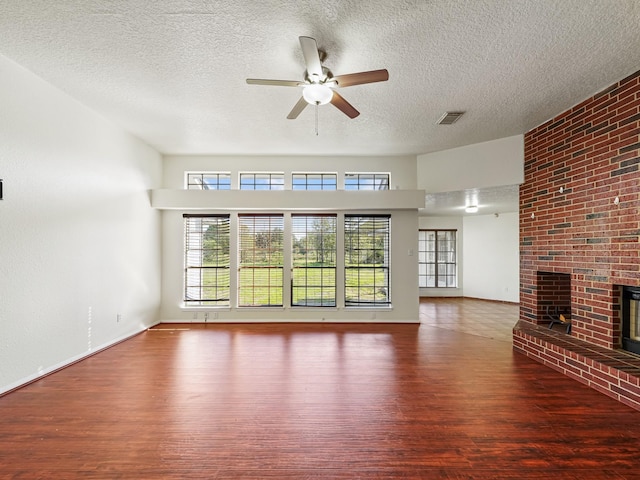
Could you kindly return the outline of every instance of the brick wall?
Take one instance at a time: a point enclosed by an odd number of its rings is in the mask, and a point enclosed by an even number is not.
[[[570,314],[571,298],[571,275],[562,273],[554,273],[538,271],[536,276],[537,304],[536,323],[540,323],[541,319],[545,322],[549,322],[549,315]]]
[[[640,286],[640,257],[639,253],[640,223],[640,72],[637,72],[525,134],[525,181],[520,190],[520,244],[521,320],[536,323],[541,322],[538,290],[539,272],[563,273],[570,275],[572,335],[589,343],[614,349],[620,345],[618,285]]]

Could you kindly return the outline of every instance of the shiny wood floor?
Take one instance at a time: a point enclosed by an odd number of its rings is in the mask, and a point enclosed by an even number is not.
[[[640,479],[640,413],[513,352],[510,341],[473,332],[473,323],[484,325],[493,314],[498,330],[517,320],[517,306],[466,300],[424,300],[421,306],[422,325],[257,324],[241,325],[163,325],[12,393],[0,398],[0,479],[357,479]],[[471,332],[455,331],[450,320],[456,314]]]

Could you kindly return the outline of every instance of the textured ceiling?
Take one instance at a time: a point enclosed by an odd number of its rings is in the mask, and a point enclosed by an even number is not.
[[[427,193],[425,197],[425,208],[421,210],[421,214],[428,216],[458,216],[483,215],[518,212],[519,185],[508,185],[506,186],[490,187],[447,192]],[[465,206],[478,206],[478,211],[474,213],[465,213]]]
[[[5,0],[0,3],[0,52],[109,118],[164,153],[199,154],[338,154],[377,155],[426,153],[522,133],[640,68],[640,2],[636,0],[339,0],[244,0],[222,1],[186,0]],[[296,87],[247,86],[246,77],[302,80],[304,67],[298,39],[300,35],[312,36],[329,55],[325,63],[336,75],[383,68],[389,71],[390,81],[339,90],[362,114],[352,121],[330,104],[319,108],[319,136],[314,135],[314,108],[306,108],[296,121],[285,118],[301,94]],[[453,126],[437,126],[434,122],[448,109],[468,112]]]

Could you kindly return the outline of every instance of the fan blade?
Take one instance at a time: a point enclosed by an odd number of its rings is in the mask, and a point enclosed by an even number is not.
[[[293,108],[289,114],[288,113],[287,119],[296,119],[298,116],[304,109],[308,104],[305,99],[302,96],[300,99]]]
[[[247,84],[258,85],[284,86],[300,86],[305,84],[305,82],[297,81],[281,80],[259,79],[247,78],[246,81]]]
[[[342,75],[333,78],[337,81],[339,87],[346,87],[350,86],[376,82],[387,81],[389,77],[388,71],[385,69],[378,70]]]
[[[307,74],[310,78],[316,75],[320,80],[323,75],[322,68],[317,46],[316,40],[310,37],[300,36],[299,39],[305,61]]]
[[[348,102],[339,94],[335,91],[333,91],[333,95],[330,103],[332,104],[352,119],[358,116],[360,113]]]

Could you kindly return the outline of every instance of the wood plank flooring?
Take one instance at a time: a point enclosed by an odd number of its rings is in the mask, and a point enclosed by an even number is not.
[[[0,479],[395,479],[640,479],[640,413],[513,352],[510,341],[479,334],[471,326],[494,321],[500,330],[516,323],[518,306],[472,300],[435,299],[421,302],[421,325],[301,324],[163,325],[32,384],[0,398]],[[470,332],[455,331],[447,317],[457,313]]]

